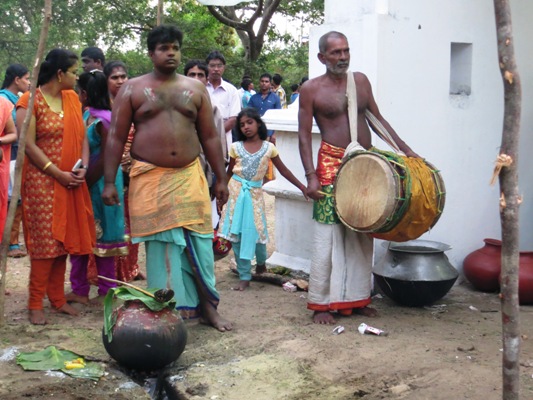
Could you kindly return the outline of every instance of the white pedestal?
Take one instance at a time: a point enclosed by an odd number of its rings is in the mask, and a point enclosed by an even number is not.
[[[313,238],[312,200],[306,201],[301,192],[276,171],[276,179],[263,186],[264,191],[269,194],[275,196],[275,252],[265,261],[269,267],[280,266],[309,273]],[[276,146],[279,151],[281,160],[288,168],[302,183],[307,184],[299,152],[298,139],[298,132],[297,109],[286,109],[284,110],[268,110],[262,118],[268,128],[276,131]],[[318,127],[313,124],[313,133],[312,144],[316,162],[316,156],[321,140]]]

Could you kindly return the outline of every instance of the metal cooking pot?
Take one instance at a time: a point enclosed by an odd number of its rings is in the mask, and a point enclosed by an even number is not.
[[[438,242],[423,240],[415,240],[401,243],[393,242],[384,243],[388,250],[380,262],[374,266],[373,272],[377,283],[384,294],[401,304],[409,306],[421,306],[430,304],[443,297],[451,288],[458,277],[458,272],[449,261],[444,252],[450,249],[449,245]]]

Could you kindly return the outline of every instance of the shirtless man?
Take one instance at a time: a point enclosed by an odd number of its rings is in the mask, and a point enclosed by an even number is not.
[[[184,318],[200,317],[202,322],[211,325],[221,331],[232,330],[232,324],[217,313],[219,298],[215,286],[210,200],[206,179],[199,162],[199,154],[202,147],[217,179],[213,190],[217,199],[224,204],[228,198],[227,182],[220,142],[214,124],[210,99],[204,84],[176,73],[181,57],[182,33],[175,26],[162,25],[153,29],[147,37],[148,51],[154,67],[153,72],[127,81],[120,90],[114,102],[111,126],[105,151],[103,200],[108,205],[118,204],[118,198],[114,180],[131,124],[135,124],[135,135],[131,149],[132,165],[130,173],[129,204],[133,242],[146,242],[147,287],[173,288],[178,308]]]
[[[320,38],[318,59],[326,66],[326,73],[305,83],[300,89],[299,104],[299,149],[308,184],[307,188],[309,197],[315,200],[313,216],[316,222],[310,274],[308,309],[314,310],[313,322],[320,324],[331,324],[336,322],[332,312],[347,316],[354,312],[369,317],[377,316],[376,310],[367,306],[370,304],[373,243],[371,236],[352,231],[343,225],[334,211],[332,196],[323,193],[331,194],[333,190],[333,182],[346,148],[351,142],[348,113],[347,86],[347,74],[350,58],[350,50],[346,36],[338,32],[328,32]],[[373,96],[369,80],[363,73],[355,72],[354,76],[357,95],[357,142],[367,150],[371,147],[371,134],[365,118],[365,110],[370,110],[381,122],[389,132],[401,149],[408,156],[418,157],[398,136],[389,124],[381,115]],[[322,142],[318,157],[317,170],[314,166],[312,150],[312,130],[313,116],[321,132]]]

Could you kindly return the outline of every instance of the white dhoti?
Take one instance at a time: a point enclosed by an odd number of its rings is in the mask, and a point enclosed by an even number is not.
[[[308,304],[307,308],[316,311],[350,310],[354,308],[361,308],[367,306],[371,300],[371,276],[373,252],[373,238],[368,235],[352,231],[342,224],[326,224],[315,222],[314,241],[309,284]]]

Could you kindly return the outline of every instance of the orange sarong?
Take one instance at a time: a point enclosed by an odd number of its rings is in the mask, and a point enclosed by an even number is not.
[[[164,168],[143,161],[133,160],[130,172],[129,201],[129,208],[131,224],[131,232],[133,237],[142,237],[180,227],[185,227],[189,230],[203,234],[212,234],[211,205],[207,181],[200,164],[199,157],[187,166],[180,168]]]

